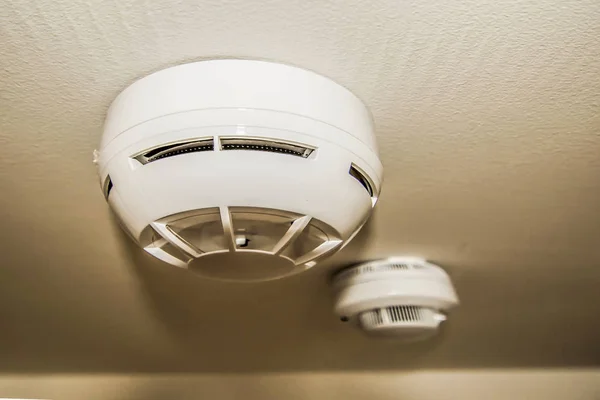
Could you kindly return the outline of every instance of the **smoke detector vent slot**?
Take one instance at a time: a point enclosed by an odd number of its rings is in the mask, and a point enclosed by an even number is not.
[[[369,194],[369,196],[373,197],[374,192],[373,187],[370,180],[355,164],[351,164],[351,166],[349,170],[349,174],[357,180],[366,190]]]
[[[151,149],[144,152],[133,157],[142,164],[145,164],[162,159],[189,153],[207,151],[214,151],[214,146],[213,139],[204,138],[172,143]]]
[[[108,199],[108,197],[113,187],[113,183],[110,176],[109,174],[106,178],[103,186],[104,190],[103,190],[105,198]]]
[[[233,138],[221,138],[220,141],[222,150],[248,150],[270,152],[292,155],[305,158],[309,157],[314,150],[315,149],[300,144],[280,141],[276,141],[271,139],[251,138]]]

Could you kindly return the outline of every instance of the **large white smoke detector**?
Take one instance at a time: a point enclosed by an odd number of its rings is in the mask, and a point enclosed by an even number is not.
[[[100,148],[95,155],[104,195],[125,229],[147,252],[172,265],[191,269],[201,274],[221,279],[248,280],[273,279],[305,270],[342,247],[353,237],[369,217],[381,190],[382,171],[369,112],[357,97],[341,86],[314,73],[286,65],[248,60],[214,60],[176,66],[150,75],[132,84],[118,96],[109,109]]]
[[[446,320],[448,311],[458,304],[458,298],[448,274],[440,267],[419,258],[407,257],[395,257],[364,263],[345,269],[334,276],[333,284],[336,295],[335,312],[344,321],[354,321],[369,334],[390,336],[407,340],[418,340],[428,338],[436,333],[442,321]]]

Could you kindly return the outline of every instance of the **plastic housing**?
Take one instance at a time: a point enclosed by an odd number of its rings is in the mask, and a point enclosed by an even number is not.
[[[337,315],[344,320],[356,320],[363,329],[376,333],[407,337],[427,337],[436,331],[441,321],[446,320],[446,313],[458,304],[458,298],[449,276],[442,268],[419,258],[407,257],[395,257],[387,259],[363,263],[344,270],[334,276],[333,282],[336,298],[334,310]]]
[[[281,64],[244,60],[212,60],[181,65],[151,74],[128,87],[115,99],[109,109],[99,150],[95,154],[101,185],[108,202],[131,237],[150,253],[166,262],[179,267],[191,267],[201,275],[206,268],[215,278],[249,280],[272,279],[304,270],[343,247],[365,223],[377,201],[381,189],[382,173],[370,115],[360,100],[345,88],[312,72]],[[273,256],[279,260],[272,268],[255,266],[271,263]],[[254,253],[252,262],[245,261],[249,253]],[[258,272],[248,274],[250,268]]]

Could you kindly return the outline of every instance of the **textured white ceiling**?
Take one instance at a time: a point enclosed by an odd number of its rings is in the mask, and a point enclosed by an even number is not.
[[[0,209],[2,213],[0,301],[0,371],[261,371],[543,366],[600,365],[598,305],[600,276],[600,6],[599,0],[475,1],[299,1],[228,0],[128,1],[12,0],[0,6]],[[287,280],[255,285],[214,283],[165,266],[140,254],[116,228],[101,194],[90,155],[98,143],[105,111],[118,92],[137,78],[164,67],[191,60],[233,56],[286,62],[316,71],[345,85],[365,101],[374,114],[387,180],[374,218],[354,243],[326,265]],[[332,318],[327,280],[331,271],[351,261],[406,253],[422,255],[449,268],[464,303],[435,341],[410,347],[369,340]]]

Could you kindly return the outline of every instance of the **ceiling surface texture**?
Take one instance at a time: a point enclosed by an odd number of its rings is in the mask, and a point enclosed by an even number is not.
[[[151,1],[7,0],[0,9],[0,208],[2,215],[0,289],[0,372],[150,372],[157,371],[222,372],[511,367],[600,366],[600,93],[600,2],[596,0],[347,1],[199,0]],[[380,202],[372,219],[352,244],[326,263],[289,279],[257,284],[218,283],[166,265],[141,253],[118,228],[103,198],[91,160],[109,104],[120,91],[141,76],[175,64],[217,57],[255,58],[292,64],[326,75],[356,93],[373,112],[386,176]],[[420,255],[444,266],[453,278],[462,302],[440,336],[429,342],[409,346],[370,339],[333,317],[328,280],[332,272],[350,262],[401,254]]]

